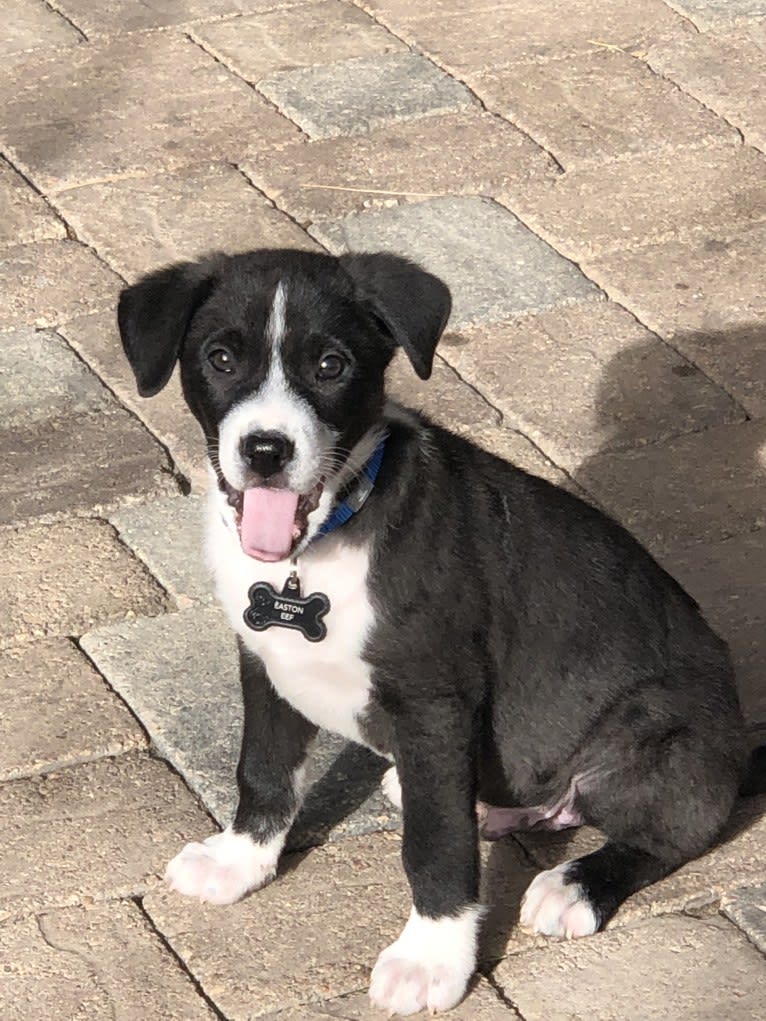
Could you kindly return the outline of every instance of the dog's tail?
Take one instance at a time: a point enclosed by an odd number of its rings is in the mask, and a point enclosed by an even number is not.
[[[766,744],[752,750],[744,778],[739,789],[739,795],[747,797],[766,793]]]

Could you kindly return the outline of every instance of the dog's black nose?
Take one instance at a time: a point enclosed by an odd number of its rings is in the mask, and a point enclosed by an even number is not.
[[[262,432],[248,435],[241,440],[240,447],[242,456],[252,470],[266,480],[281,471],[292,457],[294,452],[294,444],[287,436],[278,432]]]

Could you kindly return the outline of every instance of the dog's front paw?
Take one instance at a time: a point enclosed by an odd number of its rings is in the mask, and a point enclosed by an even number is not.
[[[238,834],[228,829],[204,840],[187,844],[166,868],[165,877],[172,890],[213,904],[222,905],[236,902],[249,892],[265,885],[275,877],[282,840],[259,844],[246,834]]]
[[[414,908],[400,938],[381,953],[372,973],[370,988],[370,1001],[390,1014],[410,1015],[426,1008],[432,1013],[449,1010],[461,1001],[475,967],[477,934],[479,912],[477,908],[469,908],[456,917],[429,918],[418,915]]]

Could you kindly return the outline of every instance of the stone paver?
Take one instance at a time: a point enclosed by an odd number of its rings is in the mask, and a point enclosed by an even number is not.
[[[54,636],[79,635],[103,622],[138,614],[160,613],[167,608],[167,599],[158,584],[118,540],[115,531],[101,520],[73,517],[70,521],[2,530],[3,556],[0,568],[0,587],[6,598],[5,612],[0,616],[0,644],[9,640]]]
[[[156,883],[156,877],[180,845],[205,826],[206,817],[182,782],[166,765],[139,752],[114,758],[106,758],[33,778],[17,780],[0,785],[0,804],[4,825],[4,838],[0,853],[0,919],[18,917],[50,907],[62,907],[143,893]]]
[[[489,108],[507,117],[547,148],[567,170],[631,154],[698,144],[706,140],[738,141],[736,132],[697,101],[653,73],[645,64],[625,53],[606,49],[570,58],[516,64],[467,76],[468,83]]]
[[[556,945],[549,950],[514,956],[501,964],[494,976],[526,1021],[570,1021],[584,1017],[591,1021],[664,1021],[668,1018],[681,1019],[726,1017],[732,1021],[759,1021],[766,992],[766,968],[757,950],[732,926],[721,918],[667,918],[654,920],[638,927]]]
[[[109,755],[113,756],[145,745],[146,741],[142,729],[122,703],[109,689],[84,656],[71,642],[64,639],[50,639],[5,650],[0,658],[0,686],[3,692],[3,712],[0,721],[0,780],[11,779]]]
[[[105,43],[71,48],[66,62],[48,50],[11,60],[0,72],[0,92],[7,97],[0,112],[0,135],[14,164],[27,171],[41,187],[56,190],[144,169],[167,168],[214,159],[236,162],[245,156],[249,147],[280,146],[297,137],[297,129],[265,103],[244,81],[236,78],[190,40],[167,33],[152,35],[135,34]]]
[[[620,307],[610,302],[590,302],[493,325],[470,328],[446,335],[440,349],[444,358],[472,385],[503,413],[506,425],[520,430],[564,468],[574,471],[586,457],[601,452],[631,448],[722,423],[743,420],[744,412],[721,390]]]
[[[4,283],[0,297],[0,331],[19,325],[52,326],[89,311],[113,307],[122,282],[85,246],[66,240],[8,247],[0,250],[0,276]]]
[[[257,89],[294,121],[313,139],[364,133],[392,121],[410,120],[437,113],[462,109],[469,106],[473,100],[466,87],[445,74],[423,57],[411,52],[373,57],[359,57],[328,65],[278,73],[259,81]]]
[[[635,155],[604,165],[582,167],[546,181],[514,181],[508,191],[498,196],[534,230],[569,257],[576,260],[694,235],[708,237],[723,229],[729,233],[736,224],[746,226],[766,219],[766,157],[747,146],[716,145]]]
[[[113,310],[107,313],[81,317],[63,326],[60,331],[76,351],[116,394],[122,403],[140,418],[169,451],[175,464],[192,482],[195,489],[203,488],[208,482],[203,433],[184,401],[177,372],[161,393],[150,399],[141,398],[137,392],[135,378],[123,353],[116,322],[116,316]]]
[[[745,141],[766,151],[766,40],[759,41],[746,28],[729,33],[712,35],[705,33],[690,34],[677,41],[659,41],[649,48],[647,59],[654,70],[676,82],[683,89],[742,131]]]
[[[55,214],[40,195],[34,191],[12,167],[4,161],[0,159],[0,245],[15,245],[37,241],[62,239],[66,237],[66,230],[63,223]]]
[[[600,293],[576,266],[564,259],[527,229],[518,219],[494,203],[476,198],[446,198],[428,200],[397,208],[352,215],[342,220],[322,222],[311,227],[311,233],[334,252],[378,249],[398,252],[420,262],[447,282],[452,291],[453,308],[448,327],[454,330],[468,324],[499,321],[521,313],[537,311],[589,298],[600,299]]]
[[[499,194],[539,178],[547,179],[559,173],[552,159],[525,135],[500,118],[472,108],[456,114],[437,115],[411,122],[392,123],[366,135],[294,144],[277,154],[265,149],[246,162],[246,170],[256,184],[302,221],[333,218],[370,208],[395,205],[400,202],[452,194]],[[460,144],[445,144],[445,138],[460,138]]]
[[[306,234],[253,188],[239,172],[227,166],[183,168],[175,173],[105,182],[64,192],[57,197],[58,206],[81,239],[92,245],[123,276],[129,280],[169,262],[193,258],[215,250],[236,252],[258,247],[315,247]]]
[[[3,32],[0,38],[0,53],[6,55],[45,46],[65,47],[81,42],[82,37],[67,20],[50,7],[38,0],[5,0],[3,7]]]
[[[405,50],[404,44],[357,8],[339,0],[321,0],[317,3],[204,25],[195,31],[195,36],[205,47],[245,79],[254,83],[275,72],[290,71],[302,67],[335,63],[353,58]]]
[[[107,35],[173,26],[204,19],[213,19],[245,13],[271,10],[278,7],[286,7],[306,0],[165,0],[161,3],[126,3],[121,0],[57,0],[57,7],[91,38]]]
[[[762,452],[766,444],[766,425],[762,421],[720,426],[638,450],[594,456],[583,463],[576,473],[576,480],[643,542],[655,551],[698,541],[719,540],[763,527],[766,523],[763,489],[766,482],[766,460]]]
[[[688,18],[699,28],[703,30],[726,25],[750,18],[766,18],[766,3],[762,0],[667,0],[669,6]]]
[[[502,0],[489,4],[478,4],[473,0],[438,0],[424,4],[414,4],[409,0],[364,0],[362,5],[407,40],[423,48],[439,62],[459,75],[478,68],[516,63],[520,60],[556,54],[570,55],[599,49],[604,46],[618,47],[627,51],[642,50],[658,35],[677,34],[685,28],[681,18],[660,0],[643,0],[640,7],[629,0],[614,0],[608,4],[595,5],[587,0],[548,0],[543,5],[537,0]]]
[[[173,763],[223,827],[231,820],[236,804],[235,770],[240,748],[242,715],[235,638],[221,610],[193,608],[175,615],[141,619],[95,630],[82,639],[82,645],[115,690],[124,698],[143,722],[159,752]],[[386,765],[374,755],[344,744],[341,739],[322,734],[311,753],[308,779],[314,786],[289,843],[295,847],[321,842],[332,832],[332,838],[398,826],[398,816],[379,790],[379,780]]]
[[[101,1021],[108,1016],[123,1021],[152,1017],[170,1021],[212,1021],[216,1016],[197,992],[192,982],[152,930],[139,908],[128,901],[85,908],[78,907],[42,913],[35,918],[26,918],[0,926],[0,956],[6,963],[0,971],[0,1000],[4,1005],[4,1021],[29,1021],[33,1018],[44,1018],[48,1021]]]
[[[111,504],[123,497],[174,489],[165,453],[147,431],[121,407],[57,335],[27,328],[6,334],[0,349],[0,402],[7,411],[0,427],[0,487],[5,495],[0,512],[0,525],[61,512],[61,508],[80,510]]]
[[[724,913],[745,933],[748,938],[762,953],[766,954],[766,884],[756,887],[742,887],[725,897],[722,906]]]

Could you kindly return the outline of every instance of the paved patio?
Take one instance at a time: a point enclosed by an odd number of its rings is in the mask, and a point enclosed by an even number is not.
[[[166,893],[158,876],[182,844],[226,823],[231,811],[240,714],[232,642],[223,642],[199,548],[202,445],[174,384],[152,401],[139,401],[115,331],[115,300],[122,283],[161,263],[215,249],[292,245],[316,249],[385,248],[409,254],[448,279],[456,306],[431,383],[422,384],[396,363],[391,384],[402,397],[519,464],[597,502],[626,524],[692,592],[732,646],[753,743],[766,736],[766,4],[763,0],[206,0],[5,0],[0,47],[0,541],[2,548],[0,767],[0,1015],[10,1021],[378,1018],[365,998],[369,968],[407,916],[407,891],[399,860],[398,818],[376,789],[382,768],[374,757],[325,736],[314,766],[315,785],[276,883],[233,908],[211,908]],[[552,945],[517,928],[518,900],[534,872],[598,844],[596,831],[509,839],[485,849],[486,921],[480,977],[455,1019],[546,1021],[762,1021],[766,1007],[766,799],[741,802],[726,843],[625,905],[603,935]]]

